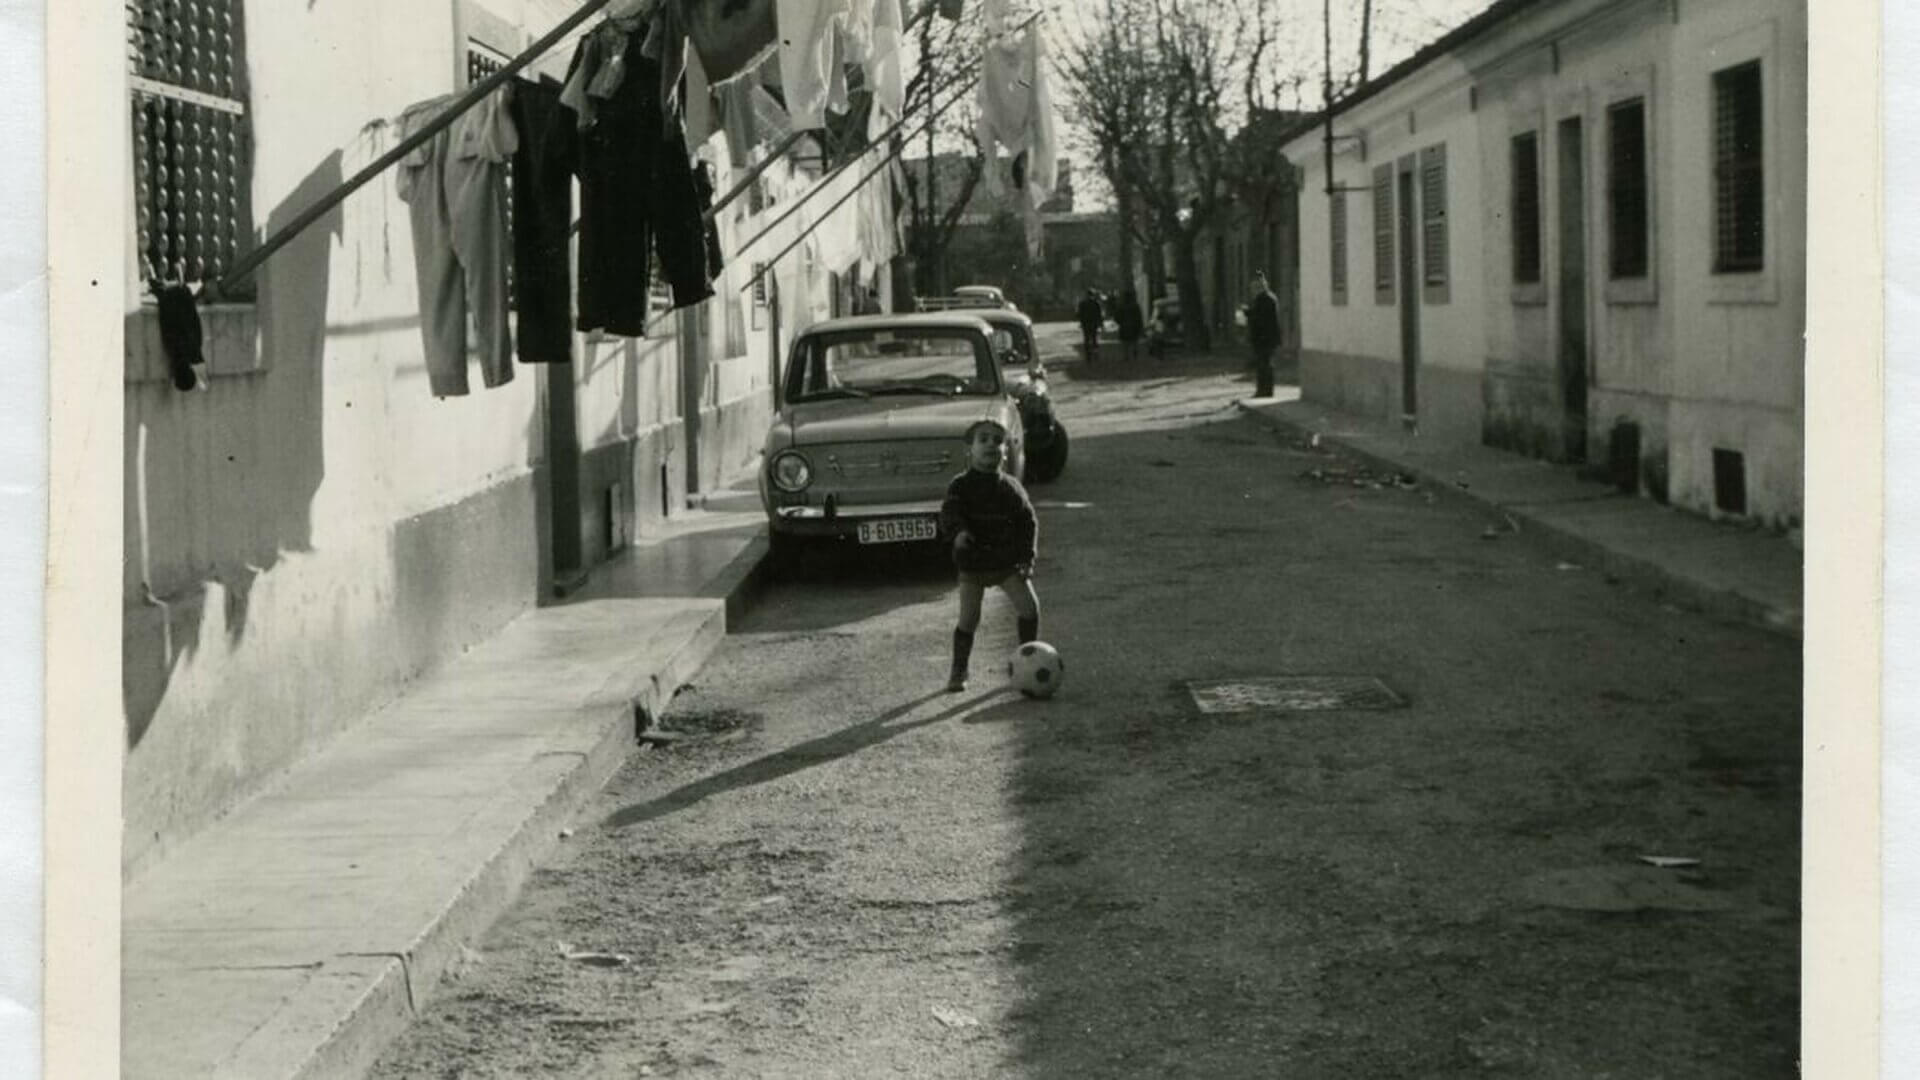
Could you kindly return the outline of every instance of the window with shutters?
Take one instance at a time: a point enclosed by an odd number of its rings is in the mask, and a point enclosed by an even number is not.
[[[1756,59],[1713,74],[1714,274],[1757,273],[1765,268],[1765,196],[1761,64]]]
[[[1332,304],[1345,305],[1348,299],[1347,264],[1347,239],[1348,225],[1346,191],[1337,190],[1329,194],[1330,280],[1331,284]]]
[[[1425,300],[1431,303],[1445,303],[1450,299],[1448,264],[1449,250],[1446,159],[1444,143],[1424,149],[1420,155],[1420,218],[1422,225],[1421,254]]]
[[[1616,279],[1641,279],[1648,276],[1650,257],[1648,178],[1646,144],[1645,101],[1639,98],[1611,105],[1607,111],[1607,135],[1609,156],[1607,167],[1607,204],[1610,278]]]
[[[764,263],[756,262],[751,265],[752,280],[750,310],[751,328],[755,331],[765,329],[769,298],[769,273]]]
[[[1510,200],[1513,283],[1517,285],[1539,284],[1542,280],[1542,250],[1539,145],[1538,132],[1530,131],[1513,136],[1510,145]]]
[[[1376,304],[1392,304],[1395,298],[1393,168],[1391,162],[1374,167],[1372,186],[1374,284]]]
[[[141,283],[180,283],[195,287],[218,280],[253,243],[250,195],[252,154],[246,75],[242,0],[126,0],[136,251]],[[250,281],[226,294],[228,299],[252,297]]]

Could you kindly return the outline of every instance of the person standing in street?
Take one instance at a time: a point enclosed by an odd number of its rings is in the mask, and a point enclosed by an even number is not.
[[[950,482],[940,513],[941,534],[951,537],[954,558],[959,574],[959,611],[953,635],[952,661],[946,690],[953,693],[966,689],[969,662],[986,588],[998,586],[1010,599],[1016,611],[1018,643],[1024,644],[1038,639],[1040,610],[1031,579],[1037,551],[1037,516],[1023,486],[1003,469],[1007,431],[994,420],[980,420],[966,431],[969,468]]]
[[[1089,366],[1093,365],[1097,354],[1099,333],[1104,317],[1104,312],[1096,289],[1089,287],[1077,308],[1077,319],[1083,332],[1083,351]]]
[[[1247,308],[1248,327],[1256,379],[1255,398],[1271,398],[1274,393],[1273,355],[1280,343],[1280,324],[1277,297],[1271,290],[1264,272],[1253,275],[1251,286],[1252,296]]]
[[[1144,330],[1144,314],[1131,287],[1121,290],[1115,315],[1119,338],[1122,345],[1122,360],[1130,364],[1137,358],[1138,344]]]

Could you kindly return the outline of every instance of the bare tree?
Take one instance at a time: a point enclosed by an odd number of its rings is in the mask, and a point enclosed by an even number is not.
[[[972,9],[958,22],[922,15],[918,27],[920,62],[906,83],[905,102],[911,119],[895,142],[901,142],[957,94],[963,97],[922,132],[924,159],[918,162],[903,160],[909,220],[908,249],[915,262],[915,291],[923,296],[944,293],[946,255],[962,216],[984,174],[987,159],[975,136],[970,81],[983,45],[979,22]],[[941,176],[940,162],[963,154],[957,176]]]

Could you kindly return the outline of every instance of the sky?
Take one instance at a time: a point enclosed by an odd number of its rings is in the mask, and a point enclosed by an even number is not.
[[[1377,76],[1488,7],[1492,0],[1374,0],[1370,73]],[[1283,107],[1314,109],[1320,106],[1320,82],[1324,62],[1323,17],[1326,0],[1272,0],[1287,43],[1274,62],[1290,65],[1306,76],[1303,101],[1282,101]],[[1357,65],[1362,9],[1360,0],[1331,0],[1334,68],[1342,77]],[[1057,43],[1067,39],[1075,22],[1099,9],[1089,0],[1013,0],[1015,9],[1047,8],[1046,19],[1054,24],[1043,39]],[[1057,75],[1053,79],[1058,129],[1062,141],[1061,154],[1081,164],[1089,160],[1089,146],[1065,119],[1066,89]],[[1076,211],[1104,209],[1110,200],[1104,184],[1086,168],[1075,169]],[[961,149],[959,144],[942,149]]]

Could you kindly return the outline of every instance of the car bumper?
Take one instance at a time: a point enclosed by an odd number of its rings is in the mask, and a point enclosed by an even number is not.
[[[774,507],[770,514],[770,527],[776,532],[793,536],[820,537],[856,537],[861,523],[887,519],[916,518],[932,519],[937,522],[942,503],[936,499],[895,503],[826,507],[814,505]]]

